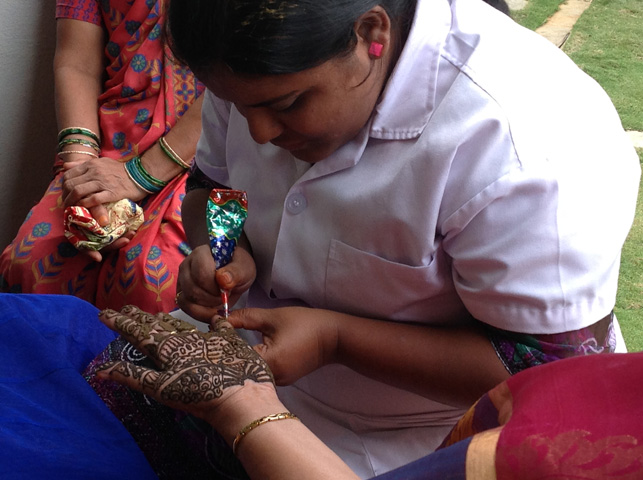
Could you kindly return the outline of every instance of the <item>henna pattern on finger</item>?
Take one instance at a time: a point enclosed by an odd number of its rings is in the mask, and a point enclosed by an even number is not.
[[[160,319],[162,323],[170,325],[173,329],[179,332],[188,331],[193,331],[196,329],[195,325],[175,317],[167,313],[156,313],[156,317]]]
[[[104,311],[100,314],[113,321],[116,329],[128,340],[152,359],[160,369],[156,370],[125,362],[114,364],[110,371],[115,373],[117,380],[125,378],[127,383],[171,406],[195,406],[197,410],[208,407],[208,403],[222,397],[228,388],[243,386],[248,381],[260,383],[269,382],[274,384],[273,375],[264,360],[242,339],[228,322],[220,320],[214,325],[213,331],[205,333],[197,330],[193,325],[165,314],[148,314],[133,306],[125,306],[120,312]]]

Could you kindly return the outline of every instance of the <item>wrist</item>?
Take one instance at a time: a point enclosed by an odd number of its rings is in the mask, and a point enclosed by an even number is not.
[[[78,146],[68,145],[70,146],[66,146],[57,153],[58,158],[63,162],[84,161],[89,160],[93,158],[99,158],[99,154],[97,152],[90,148],[82,145]]]
[[[246,382],[246,384],[211,411],[205,420],[210,424],[220,433],[230,446],[241,430],[251,423],[265,416],[288,411],[278,397],[274,386],[270,383],[264,383]]]
[[[169,160],[167,155],[158,141],[149,148],[140,156],[142,160],[144,167],[153,175],[168,182],[177,176],[187,172],[187,170],[175,162]]]
[[[133,158],[123,164],[125,172],[129,178],[138,189],[148,194],[154,194],[158,193],[166,186],[168,182],[162,179],[157,178],[150,174],[150,173],[144,165],[141,156],[134,156]]]
[[[327,317],[323,323],[322,343],[322,360],[323,366],[340,362],[339,355],[339,349],[340,327],[343,323],[338,320],[339,313],[331,311],[323,311],[328,312],[326,316]]]

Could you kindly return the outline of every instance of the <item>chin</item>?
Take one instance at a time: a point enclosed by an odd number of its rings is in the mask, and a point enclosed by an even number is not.
[[[291,155],[300,160],[310,163],[316,163],[321,161],[325,159],[331,155],[334,151],[327,151],[327,149],[319,148],[306,148],[306,149],[290,151]]]

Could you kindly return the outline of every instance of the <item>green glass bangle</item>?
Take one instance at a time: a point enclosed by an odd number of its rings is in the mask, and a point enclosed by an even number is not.
[[[93,140],[98,144],[100,144],[100,139],[98,135],[92,131],[88,129],[81,127],[70,127],[61,130],[58,135],[58,140],[59,142],[64,138],[70,135],[76,134],[81,135],[87,136]]]
[[[123,164],[126,174],[139,189],[149,194],[153,194],[158,193],[158,190],[154,191],[149,190],[139,183],[135,177],[135,173],[131,173],[134,171],[129,163],[130,162],[127,162]]]
[[[136,156],[124,164],[126,171],[132,180],[145,191],[149,193],[157,193],[163,189],[168,183],[164,181],[153,177],[142,165],[140,157]]]
[[[81,145],[93,148],[99,154],[101,150],[99,145],[92,141],[82,139],[72,138],[65,138],[59,142],[58,147],[58,151],[60,152],[64,146],[73,144],[77,145]]]
[[[167,143],[164,137],[161,137],[158,142],[159,146],[168,158],[180,166],[184,169],[190,168],[190,165],[185,162]]]
[[[133,161],[136,168],[143,177],[150,183],[154,185],[162,188],[166,186],[168,182],[159,179],[153,176],[146,170],[142,164],[141,157],[137,156],[130,161]]]

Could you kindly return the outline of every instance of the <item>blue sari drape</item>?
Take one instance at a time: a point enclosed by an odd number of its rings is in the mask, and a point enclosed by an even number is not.
[[[116,335],[99,322],[97,315],[98,309],[72,296],[0,294],[0,407],[0,478],[7,480],[47,478],[74,479],[94,479],[134,478],[140,480],[157,478],[131,436],[87,383],[81,374],[84,368]]]

